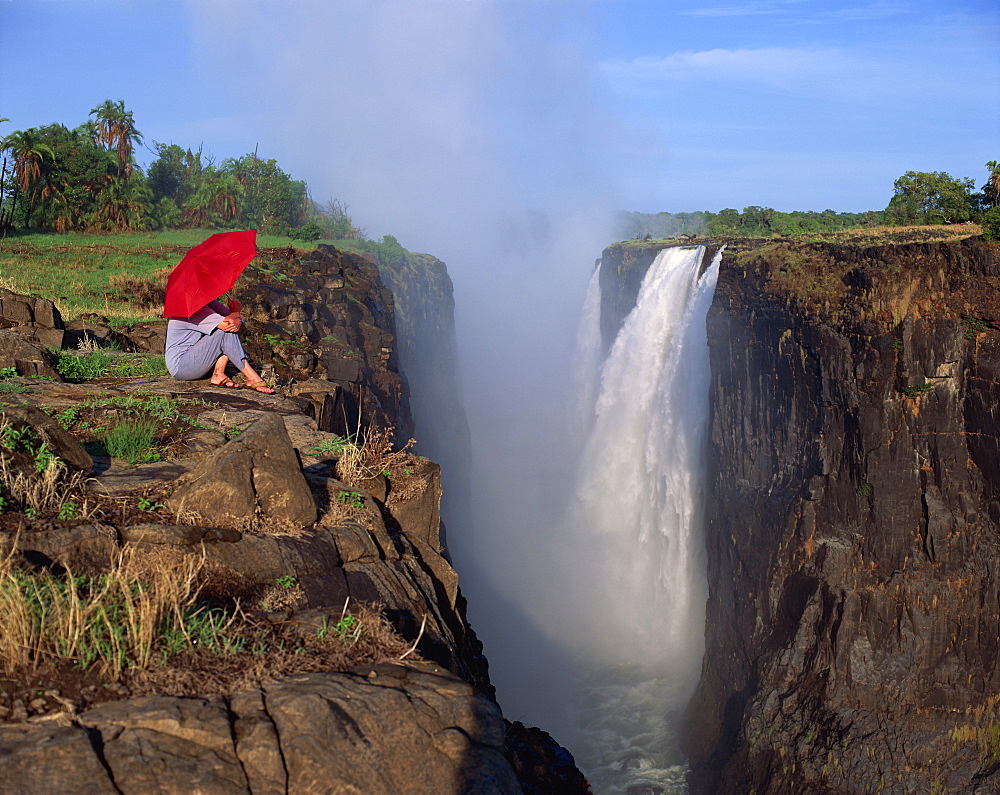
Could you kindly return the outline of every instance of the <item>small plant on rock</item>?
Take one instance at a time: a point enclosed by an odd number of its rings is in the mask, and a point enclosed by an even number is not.
[[[137,501],[137,507],[141,510],[150,512],[154,512],[158,510],[166,507],[165,505],[145,496],[140,496]]]
[[[350,507],[359,509],[363,509],[365,506],[364,496],[357,492],[340,492],[337,497],[337,502]]]
[[[901,391],[909,398],[914,399],[918,398],[934,389],[934,384],[922,384],[908,387],[904,387]]]
[[[71,520],[78,517],[78,506],[75,502],[67,501],[60,506],[57,516],[58,519],[63,520]]]

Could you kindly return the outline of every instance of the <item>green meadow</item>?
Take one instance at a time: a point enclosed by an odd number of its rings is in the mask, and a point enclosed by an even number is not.
[[[37,294],[54,301],[65,319],[69,320],[88,312],[94,312],[113,318],[133,320],[157,317],[160,311],[147,301],[142,300],[142,286],[162,281],[188,250],[219,230],[187,229],[118,234],[66,233],[10,233],[0,240],[0,286],[24,294]],[[314,250],[316,243],[269,235],[258,235],[258,247],[263,248],[284,248],[292,246],[300,250]],[[330,241],[339,246],[355,241]]]

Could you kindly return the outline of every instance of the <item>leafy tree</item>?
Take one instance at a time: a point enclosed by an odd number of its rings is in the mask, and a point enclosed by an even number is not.
[[[221,172],[233,177],[243,190],[243,196],[238,215],[239,225],[259,229],[272,233],[287,233],[290,228],[301,226],[306,222],[309,203],[305,182],[293,180],[277,164],[274,159],[264,160],[252,153],[240,158],[234,158],[223,161]]]
[[[971,219],[974,211],[972,190],[975,184],[971,178],[961,179],[954,178],[944,172],[920,172],[908,171],[894,182],[894,194],[886,209],[887,220],[896,225],[921,224],[941,224],[960,223]]]
[[[981,221],[983,239],[990,241],[1000,241],[1000,206],[993,206],[984,212]]]
[[[10,151],[13,159],[13,169],[17,186],[22,194],[29,197],[29,202],[33,203],[41,187],[43,161],[47,158],[51,160],[54,156],[52,149],[42,142],[36,129],[29,129],[25,131],[16,131],[4,138],[4,147]]]
[[[323,205],[311,201],[311,220],[319,224],[323,231],[322,237],[329,239],[358,239],[363,237],[363,231],[354,225],[352,220],[348,213],[348,205],[336,199],[332,199]]]

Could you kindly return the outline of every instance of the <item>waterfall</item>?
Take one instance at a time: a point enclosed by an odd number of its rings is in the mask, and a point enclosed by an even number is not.
[[[581,388],[578,393],[589,422],[569,509],[567,532],[572,539],[574,568],[586,586],[573,600],[586,607],[584,621],[572,621],[574,635],[586,634],[592,665],[584,686],[579,760],[598,791],[621,791],[636,784],[654,784],[668,791],[683,791],[683,762],[676,740],[676,717],[692,693],[702,657],[706,586],[702,531],[707,439],[709,371],[705,318],[713,296],[721,252],[702,274],[703,247],[675,247],[659,252],[643,280],[635,306],[624,322],[603,364],[593,353],[595,312],[586,310],[579,339],[588,341],[580,357],[598,371],[578,376],[579,384],[596,383],[596,389]]]

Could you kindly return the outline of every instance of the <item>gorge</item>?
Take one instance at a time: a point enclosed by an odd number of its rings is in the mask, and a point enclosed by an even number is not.
[[[377,263],[323,246],[313,255],[270,252],[254,267],[239,296],[255,315],[251,352],[291,383],[286,395],[249,400],[175,382],[71,385],[36,380],[50,365],[43,345],[110,333],[97,319],[65,325],[44,301],[3,293],[0,367],[16,367],[27,391],[5,394],[5,416],[23,403],[62,405],[93,399],[94,393],[144,390],[211,401],[204,424],[245,431],[230,441],[218,430],[169,467],[95,473],[100,484],[202,477],[196,461],[287,433],[290,478],[316,495],[319,519],[303,538],[260,537],[218,517],[198,524],[57,521],[17,541],[21,553],[90,561],[114,548],[168,549],[194,555],[200,544],[217,561],[260,585],[293,573],[303,582],[306,611],[340,611],[344,599],[381,600],[406,643],[415,643],[428,662],[370,667],[343,675],[313,674],[239,695],[142,698],[0,727],[0,782],[45,780],[39,760],[82,760],[102,783],[94,791],[140,791],[145,779],[127,762],[136,743],[156,758],[162,777],[190,790],[192,763],[226,781],[226,791],[256,791],[253,781],[291,792],[315,775],[365,776],[366,787],[389,765],[394,787],[433,791],[585,791],[563,749],[524,723],[542,727],[576,756],[596,792],[991,792],[1000,784],[1000,266],[997,247],[977,240],[870,246],[733,239],[698,246],[631,240],[605,249],[585,303],[580,368],[569,400],[558,406],[523,403],[510,412],[540,413],[537,426],[503,428],[520,455],[517,478],[491,486],[510,504],[497,529],[476,492],[483,469],[468,464],[471,452],[504,458],[480,447],[463,413],[452,295],[447,269],[431,256]],[[414,433],[445,470],[408,458],[420,488],[374,477],[361,491],[367,514],[334,521],[327,508],[347,488],[314,449],[323,434],[351,432],[350,415]],[[380,760],[370,768],[338,766],[296,725],[311,720],[338,749]],[[347,705],[408,716],[397,727],[362,720]],[[124,340],[156,349],[157,323],[129,328]],[[442,481],[457,483],[439,536]],[[422,782],[405,781],[417,758],[434,758]],[[442,721],[431,726],[408,696],[417,693]]]

